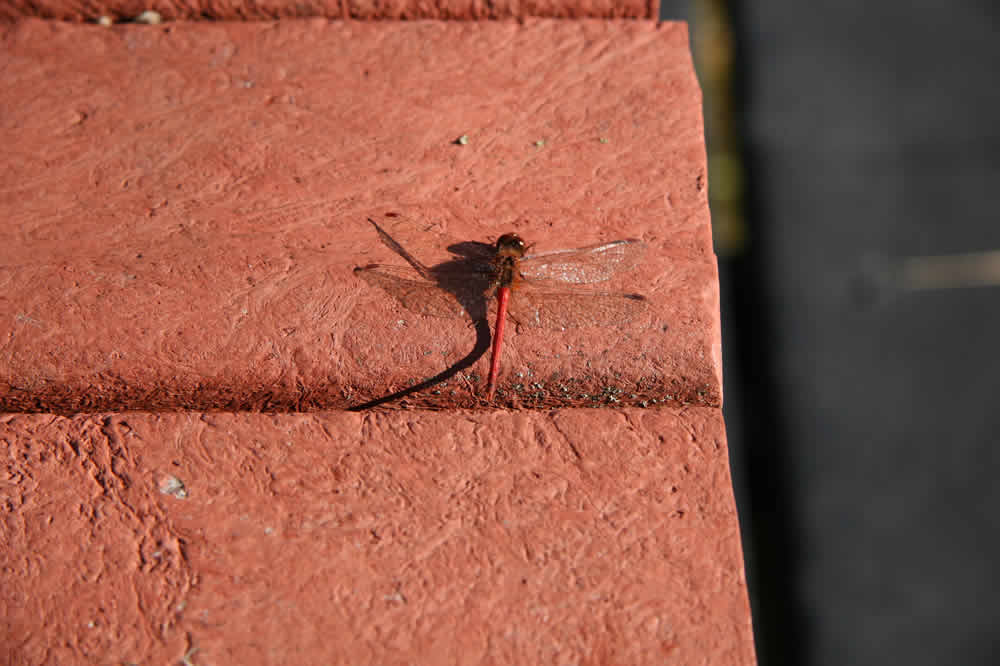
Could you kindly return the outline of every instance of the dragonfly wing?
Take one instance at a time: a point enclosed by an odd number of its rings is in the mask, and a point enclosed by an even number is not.
[[[555,329],[606,326],[625,323],[639,316],[649,306],[645,296],[634,294],[591,291],[582,291],[567,292],[527,289],[513,291],[510,301],[509,312],[515,321],[526,326]]]
[[[430,281],[414,279],[414,270],[398,266],[373,264],[353,269],[355,274],[371,285],[382,289],[398,300],[406,308],[419,314],[450,318],[460,317],[465,315],[472,301],[470,295],[456,290],[448,290]]]
[[[559,250],[525,256],[520,263],[521,275],[534,281],[553,284],[566,283],[580,284],[600,282],[610,279],[614,274],[631,269],[641,257],[646,247],[645,243],[637,239],[625,239],[575,249]]]
[[[395,252],[404,259],[424,278],[430,278],[430,273],[428,267],[424,265],[414,257],[400,244],[389,234],[372,219],[368,217],[368,220],[375,228],[382,243]]]

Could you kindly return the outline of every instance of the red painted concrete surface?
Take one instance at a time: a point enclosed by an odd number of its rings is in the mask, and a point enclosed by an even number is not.
[[[335,23],[313,20],[280,23],[99,27],[26,21],[3,30],[6,60],[0,98],[18,100],[0,118],[0,135],[8,165],[0,179],[0,215],[8,232],[0,256],[0,379],[0,410],[61,411],[141,409],[320,409],[353,406],[437,374],[466,358],[476,346],[477,332],[470,322],[417,315],[353,275],[357,265],[404,262],[379,243],[367,217],[399,212],[390,231],[425,263],[444,261],[450,242],[487,241],[514,230],[543,250],[636,236],[649,245],[643,262],[604,287],[647,295],[651,307],[625,326],[551,330],[513,327],[504,352],[498,404],[529,406],[683,403],[718,405],[722,401],[718,289],[710,232],[700,99],[683,25],[626,22],[432,23]],[[479,405],[489,361],[488,353],[464,373],[410,398],[411,404],[438,408]]]
[[[98,414],[87,416],[11,415],[3,418],[6,475],[0,486],[6,506],[0,561],[0,622],[10,663],[176,663],[194,647],[193,664],[470,664],[752,664],[752,639],[721,414],[714,408],[532,412],[237,414]]]
[[[174,24],[104,28],[27,20],[1,27],[0,100],[0,140],[6,148],[0,182],[0,411],[90,414],[14,413],[0,417],[0,644],[9,663],[437,663],[753,664],[749,610],[722,422],[717,283],[710,237],[700,99],[683,26],[629,22],[381,23]],[[650,307],[621,327],[542,330],[510,325],[496,407],[604,407],[600,409],[488,411],[481,397],[488,354],[440,385],[391,405],[439,409],[359,414],[331,411],[385,395],[452,367],[475,347],[479,330],[468,322],[421,316],[354,276],[353,268],[373,262],[404,263],[377,240],[367,216],[386,221],[393,235],[426,263],[445,260],[450,243],[488,240],[514,230],[543,250],[635,236],[648,244],[643,261],[605,287],[647,295]],[[285,414],[230,413],[226,410],[293,410]]]
[[[484,2],[478,1],[454,2],[443,0],[426,1],[366,2],[359,0],[324,1],[320,0],[276,0],[188,2],[172,0],[113,0],[97,3],[87,1],[47,0],[6,0],[0,4],[0,20],[12,20],[25,17],[35,17],[74,21],[95,21],[104,16],[117,21],[134,19],[144,12],[154,10],[165,21],[206,19],[225,20],[283,19],[313,17],[366,20],[382,19],[407,20],[425,19],[444,20],[476,20],[538,17],[580,19],[585,18],[614,19],[618,18],[656,19],[660,4],[654,0],[610,0],[582,2],[547,2],[540,0],[513,2]]]

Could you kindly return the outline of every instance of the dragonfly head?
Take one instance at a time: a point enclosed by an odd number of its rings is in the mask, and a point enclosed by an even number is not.
[[[522,238],[513,232],[499,237],[496,242],[496,247],[497,255],[503,257],[512,257],[519,258],[523,257],[526,251],[526,245]]]

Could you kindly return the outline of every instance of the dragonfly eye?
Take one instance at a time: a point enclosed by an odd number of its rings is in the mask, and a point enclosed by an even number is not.
[[[497,253],[512,254],[518,256],[523,256],[526,250],[526,246],[523,240],[517,234],[512,233],[506,234],[499,237],[496,242]]]

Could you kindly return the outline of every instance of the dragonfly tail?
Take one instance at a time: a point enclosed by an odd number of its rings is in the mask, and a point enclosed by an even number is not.
[[[492,400],[495,391],[497,378],[499,370],[501,346],[505,327],[510,291],[510,287],[502,287],[498,289],[497,300],[497,318],[494,331],[491,360],[490,369],[487,387],[487,401]]]

